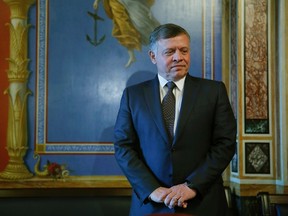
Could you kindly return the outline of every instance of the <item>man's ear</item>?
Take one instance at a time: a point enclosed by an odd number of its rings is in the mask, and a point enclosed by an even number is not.
[[[154,52],[150,50],[149,49],[149,53],[148,53],[153,64],[156,64],[156,56]]]

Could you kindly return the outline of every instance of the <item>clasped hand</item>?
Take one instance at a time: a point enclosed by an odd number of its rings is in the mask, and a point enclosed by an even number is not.
[[[180,184],[178,185],[173,186],[170,188],[160,187],[156,189],[150,194],[149,198],[153,201],[159,203],[164,203],[167,207],[171,208],[170,209],[175,207],[176,206],[184,208],[187,208],[187,202],[189,199],[193,199],[196,195],[196,191],[192,189],[191,189],[185,184]]]

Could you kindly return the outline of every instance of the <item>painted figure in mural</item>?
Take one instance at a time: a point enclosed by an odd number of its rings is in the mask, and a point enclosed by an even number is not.
[[[142,45],[148,45],[149,41],[149,34],[159,23],[153,16],[150,9],[154,2],[154,0],[102,0],[104,8],[107,15],[113,22],[113,27],[112,34],[119,42],[123,46],[127,49],[129,55],[129,59],[125,67],[129,67],[132,63],[136,61],[134,50],[142,51],[141,50]],[[95,0],[93,6],[95,10],[98,8],[99,3],[101,0]]]
[[[158,72],[154,79],[126,88],[123,93],[114,130],[115,142],[115,158],[132,186],[133,190],[130,214],[132,216],[141,216],[153,213],[171,213],[175,212],[193,214],[200,216],[225,216],[227,209],[227,203],[223,186],[222,173],[230,162],[235,152],[236,142],[236,121],[228,97],[225,86],[222,82],[193,77],[188,74],[190,63],[190,37],[186,30],[177,25],[171,24],[159,25],[150,35],[150,49],[149,53],[152,63],[156,65]],[[167,88],[166,83],[174,81],[174,90],[172,87],[171,101],[175,100],[175,110],[170,113],[172,117],[171,130],[167,129],[164,116],[166,112],[162,107],[166,100],[166,92],[170,92]]]

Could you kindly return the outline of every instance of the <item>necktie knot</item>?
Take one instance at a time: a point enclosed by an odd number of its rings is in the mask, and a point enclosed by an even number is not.
[[[166,83],[168,84],[166,84],[168,88],[168,90],[173,90],[175,88],[176,84],[174,82],[170,81],[168,82]]]

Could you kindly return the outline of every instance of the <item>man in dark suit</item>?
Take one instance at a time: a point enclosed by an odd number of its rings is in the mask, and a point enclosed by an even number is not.
[[[114,131],[115,139],[115,156],[118,163],[131,184],[133,191],[130,215],[135,216],[147,215],[153,213],[186,213],[201,216],[222,216],[226,214],[227,204],[223,186],[222,173],[228,165],[235,152],[236,142],[236,122],[224,84],[218,81],[207,80],[190,76],[188,73],[190,65],[190,37],[186,30],[175,24],[165,24],[156,28],[150,35],[150,49],[149,53],[152,63],[156,65],[158,74],[154,79],[126,88],[123,93]],[[167,88],[166,83],[171,81],[175,84],[172,88],[175,111],[172,112],[173,123],[166,123],[166,108],[162,111],[161,105],[164,104]]]

